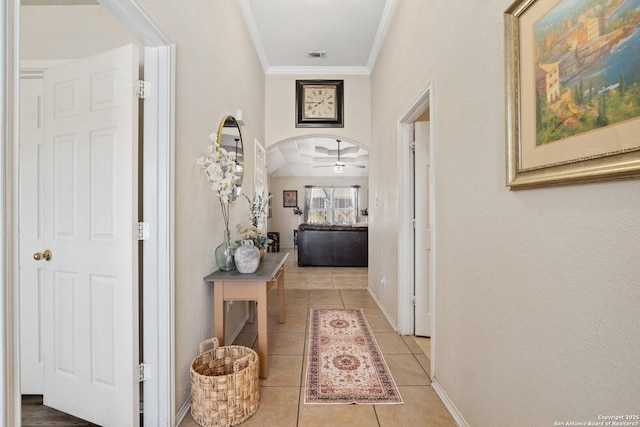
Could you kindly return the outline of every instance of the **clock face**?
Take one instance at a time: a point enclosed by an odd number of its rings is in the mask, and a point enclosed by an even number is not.
[[[303,112],[303,118],[308,119],[337,119],[336,98],[336,86],[308,86],[304,88],[303,101],[304,101]]]
[[[340,128],[344,127],[344,80],[296,80],[296,119],[295,126],[301,128],[312,128],[331,127]]]

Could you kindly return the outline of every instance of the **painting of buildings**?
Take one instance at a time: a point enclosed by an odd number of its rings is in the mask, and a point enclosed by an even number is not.
[[[564,0],[534,25],[536,107],[536,145],[546,144],[596,129],[640,117],[640,0]]]

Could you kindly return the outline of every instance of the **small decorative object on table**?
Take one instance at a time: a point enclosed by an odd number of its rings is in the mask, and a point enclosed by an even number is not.
[[[237,224],[237,230],[240,235],[242,240],[248,240],[252,241],[254,246],[260,251],[260,257],[262,258],[266,249],[271,242],[271,239],[267,237],[265,233],[256,226],[253,225],[249,226],[242,224]]]
[[[236,266],[239,273],[246,274],[252,274],[257,270],[261,259],[260,251],[254,244],[252,240],[242,240],[240,246],[236,249],[234,257]]]
[[[259,384],[258,373],[259,361],[258,354],[250,348],[232,345],[219,347],[218,338],[212,338],[201,343],[199,347],[199,356],[192,361],[190,368],[191,396],[191,413],[195,422],[203,426],[236,426],[250,417],[257,411],[259,404]],[[205,345],[212,344],[214,349],[204,351]]]
[[[231,241],[230,236],[230,231],[225,229],[225,236],[223,241],[220,245],[216,247],[215,252],[215,256],[216,264],[220,270],[225,271],[231,271],[236,268],[234,256],[235,256],[236,245]]]
[[[229,203],[236,185],[235,164],[235,153],[229,153],[224,148],[211,144],[208,148],[207,155],[196,160],[197,164],[201,166],[213,190],[219,198],[225,226],[224,235],[224,240],[221,245],[216,248],[215,253],[216,263],[219,269],[225,271],[235,270],[234,257],[235,247],[230,239],[229,222]],[[214,138],[215,134],[211,134],[210,139]]]
[[[266,214],[266,210],[272,196],[270,195],[266,197],[262,194],[258,194],[254,193],[252,200],[247,196],[243,194],[246,199],[249,203],[249,215],[252,226],[248,226],[241,224],[237,224],[237,231],[240,233],[242,240],[248,240],[252,241],[254,246],[259,250],[261,260],[263,258],[266,250],[271,241],[266,234],[261,228]]]

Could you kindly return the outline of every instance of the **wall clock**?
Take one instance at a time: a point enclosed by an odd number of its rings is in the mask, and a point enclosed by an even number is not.
[[[336,127],[340,128],[344,127],[343,116],[343,104],[344,84],[344,80],[296,80],[296,127]]]

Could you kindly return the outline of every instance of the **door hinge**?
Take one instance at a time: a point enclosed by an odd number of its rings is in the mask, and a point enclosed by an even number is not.
[[[141,99],[145,99],[150,97],[151,93],[151,91],[150,82],[142,80],[138,80],[135,85],[135,88],[136,96]]]
[[[416,304],[416,299],[415,295],[411,297],[410,300],[410,304],[413,306],[417,305]]]
[[[415,153],[416,144],[415,142],[411,142],[409,148],[412,153]]]
[[[411,228],[415,230],[416,226],[416,220],[417,219],[413,218],[411,220]]]
[[[137,366],[138,382],[143,382],[149,380],[151,375],[151,367],[149,364],[141,363]]]
[[[138,222],[136,225],[136,234],[137,240],[141,241],[148,240],[150,237],[150,227],[149,223],[142,222]]]

